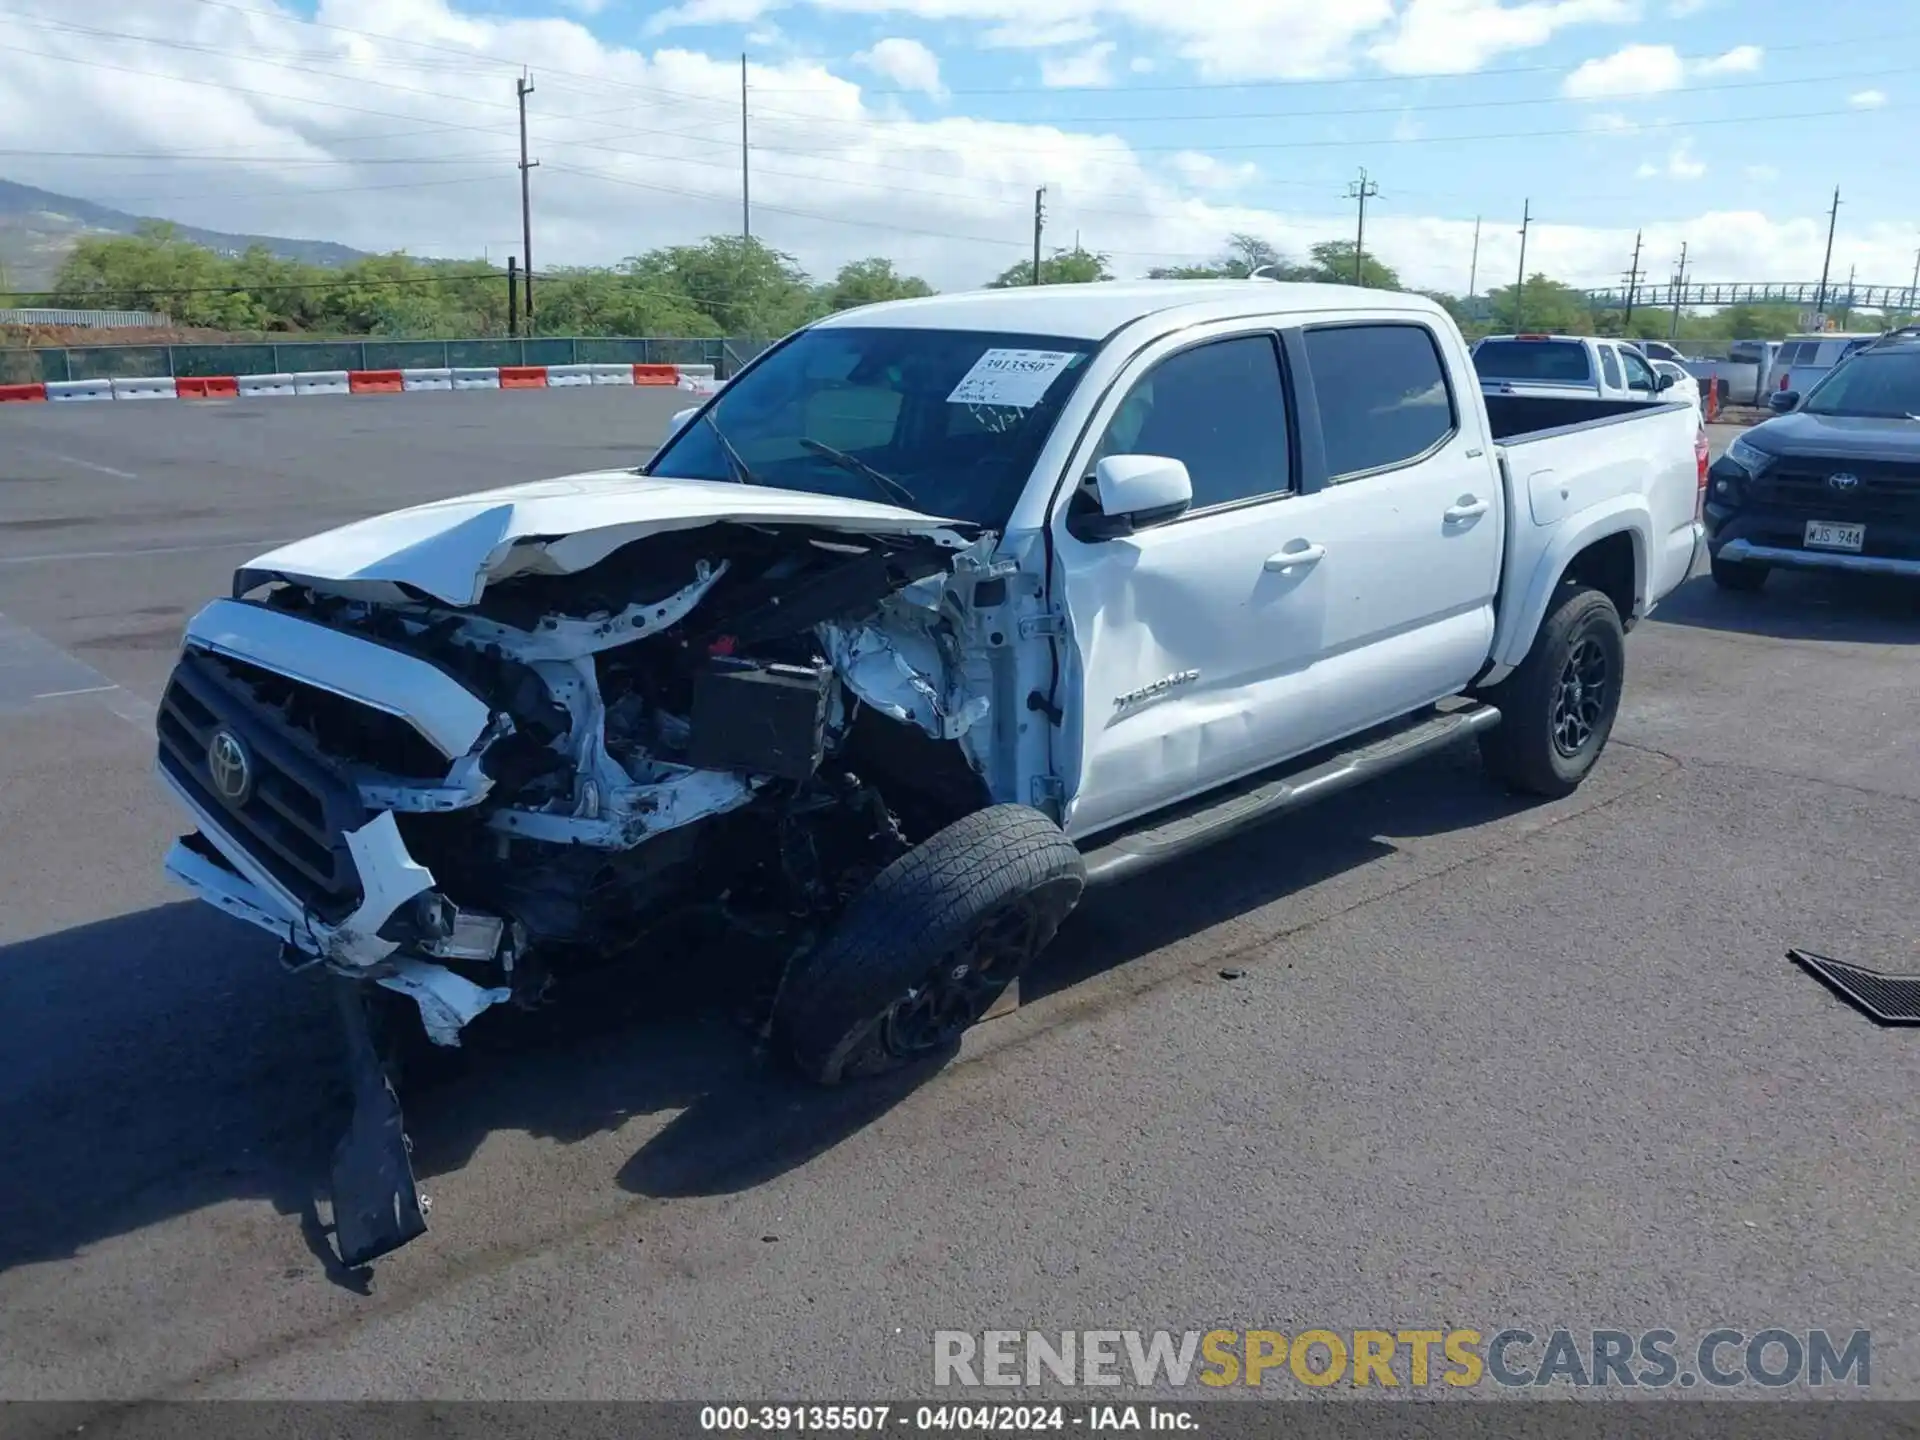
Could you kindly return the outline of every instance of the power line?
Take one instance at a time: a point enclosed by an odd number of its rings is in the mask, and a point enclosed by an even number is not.
[[[1210,81],[1126,86],[1126,93],[1157,93],[1366,84],[1407,84],[1417,82],[1476,81],[1493,76],[1569,73],[1578,66],[1542,65],[1488,67],[1472,71],[1408,72],[1368,76],[1335,76],[1235,81]],[[1920,33],[1912,28],[1835,40],[1831,39],[1767,46],[1768,52],[1793,53],[1823,49],[1852,47],[1910,38]],[[1033,85],[949,88],[946,93],[956,96],[1032,94]],[[913,95],[921,92],[904,87],[871,88],[864,92],[877,95]],[[1722,52],[1703,52],[1680,57],[1684,63],[1716,60]],[[769,89],[766,93],[809,93],[804,89],[796,88],[781,92]]]
[[[519,163],[522,209],[523,261],[525,269],[523,287],[525,317],[531,330],[534,318],[534,301],[533,297],[534,265],[531,236],[530,171],[540,162],[528,160],[526,100],[534,88],[529,78],[524,74],[516,79],[516,95],[519,113],[519,134],[520,154]]]
[[[1358,226],[1356,235],[1354,269],[1354,285],[1362,285],[1366,207],[1367,200],[1379,193],[1378,186],[1369,180],[1366,170],[1361,168],[1358,179],[1349,189],[1348,194],[1358,200]]]
[[[1518,278],[1515,289],[1514,326],[1516,333],[1522,330],[1522,318],[1524,302],[1526,245],[1531,221],[1530,208],[1530,198],[1523,204],[1523,217],[1520,233],[1520,256],[1518,270]]]
[[[1480,100],[1370,106],[1321,107],[1273,111],[1226,111],[1180,114],[1140,114],[1010,117],[996,115],[989,123],[1004,124],[1078,126],[1099,124],[1162,123],[1328,118],[1509,108],[1582,103],[1559,95]],[[1914,74],[1914,66],[1899,67],[1816,76],[1803,76],[1691,86],[1681,94],[1686,96],[1809,85],[1829,85]],[[938,124],[939,119],[891,122],[872,117],[840,117],[812,115],[762,106],[759,115],[799,119],[813,125],[860,126],[891,123]],[[1624,95],[1612,98],[1627,100],[1641,97]]]

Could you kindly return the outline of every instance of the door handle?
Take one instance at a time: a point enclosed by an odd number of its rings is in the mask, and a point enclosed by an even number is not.
[[[1456,523],[1479,517],[1487,512],[1490,507],[1487,501],[1476,498],[1469,498],[1448,508],[1443,514],[1447,522]]]
[[[1267,558],[1263,568],[1269,572],[1285,572],[1301,566],[1310,566],[1326,556],[1326,546],[1318,544],[1306,544],[1296,549],[1284,549]]]

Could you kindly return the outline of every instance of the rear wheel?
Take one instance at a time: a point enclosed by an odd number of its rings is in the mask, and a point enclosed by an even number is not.
[[[1759,591],[1765,583],[1769,573],[1768,565],[1751,562],[1725,560],[1714,556],[1710,561],[1712,578],[1717,585],[1724,589],[1737,592],[1747,593]]]
[[[1482,758],[1490,774],[1517,791],[1547,797],[1569,795],[1586,778],[1607,743],[1618,709],[1624,677],[1624,632],[1617,610],[1603,591],[1580,585],[1563,586],[1525,659],[1506,679],[1485,691],[1483,697],[1501,712],[1501,724],[1479,736]]]
[[[999,805],[968,815],[895,860],[850,903],[836,930],[786,978],[774,1022],[799,1070],[826,1086],[888,1071],[913,1061],[951,1051],[1051,939],[1085,886],[1084,863],[1078,850],[1049,819],[1026,806]]]

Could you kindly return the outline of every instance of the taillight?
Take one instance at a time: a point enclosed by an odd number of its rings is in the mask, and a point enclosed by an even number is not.
[[[1710,463],[1710,447],[1706,430],[1703,425],[1696,432],[1695,453],[1697,469],[1696,520],[1704,518],[1704,504],[1707,492]]]

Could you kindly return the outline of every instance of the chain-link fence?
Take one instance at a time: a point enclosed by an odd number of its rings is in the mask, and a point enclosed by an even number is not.
[[[28,383],[94,379],[177,376],[194,377],[321,371],[601,363],[712,364],[718,377],[728,378],[770,342],[759,338],[535,337],[525,339],[312,341],[240,344],[122,345],[0,349],[0,383]]]

